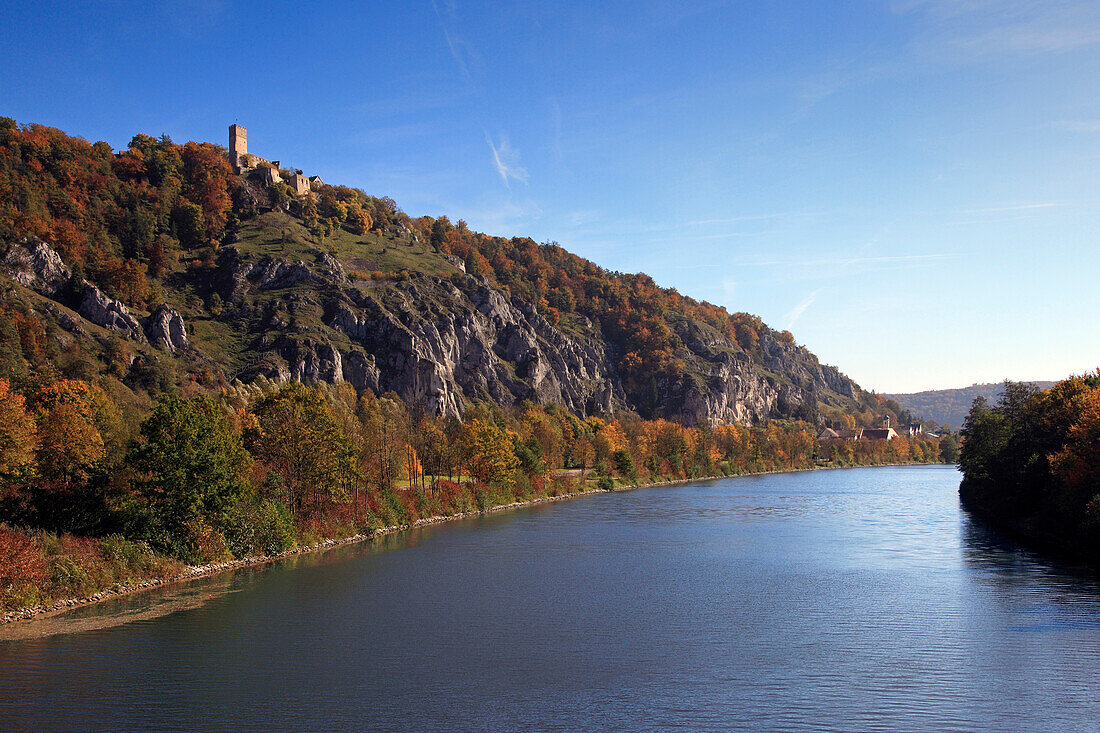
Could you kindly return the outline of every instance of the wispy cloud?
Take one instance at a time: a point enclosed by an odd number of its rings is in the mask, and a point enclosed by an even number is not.
[[[519,165],[519,151],[513,148],[506,137],[502,137],[499,144],[495,144],[491,136],[486,131],[485,138],[491,150],[494,165],[505,186],[510,188],[510,179],[527,184],[529,177],[528,171],[523,167]]]
[[[453,4],[448,4],[447,9],[448,18],[445,19],[436,0],[432,0],[432,6],[443,33],[446,42],[450,52],[466,82],[472,84],[472,78],[469,67],[461,47],[462,43],[457,34],[451,30],[455,22],[455,8]]]
[[[1072,132],[1093,133],[1100,133],[1100,120],[1060,120],[1052,123],[1052,127]]]
[[[1044,202],[1040,203],[1027,203],[1003,206],[959,210],[957,213],[962,214],[984,214],[1014,212],[1045,209],[1062,207],[1067,204],[1055,202]]]
[[[720,240],[743,238],[752,238],[764,236],[772,233],[772,229],[763,231],[749,232],[735,232],[700,235],[678,235],[673,238],[663,236],[651,238],[647,241],[656,242],[695,241]]]
[[[932,254],[898,255],[894,256],[860,256],[844,258],[831,258],[811,260],[778,260],[737,263],[736,266],[778,267],[794,267],[851,266],[873,264],[911,262],[950,259],[958,256],[950,253],[934,253]]]
[[[971,57],[986,57],[1009,54],[1057,53],[1100,44],[1100,5],[1090,0],[903,0],[892,4],[894,12],[904,14],[920,14],[927,22],[924,33],[917,43],[926,51],[944,58],[952,52]]]
[[[794,324],[806,311],[815,301],[820,291],[820,288],[811,292],[789,311],[784,317],[784,328],[789,330]]]

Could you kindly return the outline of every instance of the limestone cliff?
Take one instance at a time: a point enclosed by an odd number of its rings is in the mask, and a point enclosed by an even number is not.
[[[440,278],[423,274],[368,284],[353,281],[335,258],[323,253],[314,262],[281,260],[271,255],[251,260],[235,248],[223,248],[213,279],[224,302],[255,319],[261,336],[254,342],[254,358],[234,375],[246,381],[261,374],[279,380],[342,381],[378,392],[392,391],[435,414],[459,415],[470,401],[558,403],[581,415],[629,408],[686,422],[736,422],[750,425],[772,416],[800,415],[813,418],[820,399],[858,399],[858,387],[832,367],[821,366],[805,349],[768,337],[762,349],[767,363],[758,365],[726,338],[686,322],[680,333],[693,367],[691,377],[657,384],[655,404],[631,404],[616,368],[613,347],[602,338],[598,326],[585,319],[568,333],[551,325],[533,306],[495,287],[486,278],[460,274]]]
[[[630,389],[616,367],[622,356],[597,324],[576,313],[567,325],[552,325],[533,304],[516,297],[486,278],[465,273],[461,260],[440,257],[450,274],[411,271],[367,275],[350,271],[330,251],[302,250],[287,258],[268,240],[248,251],[232,246],[221,246],[213,269],[182,272],[165,281],[166,302],[144,317],[89,282],[73,283],[71,272],[47,243],[30,239],[7,246],[0,269],[16,282],[72,308],[85,319],[141,345],[192,358],[206,370],[220,366],[225,379],[248,381],[262,375],[278,380],[344,382],[379,393],[390,391],[434,414],[459,416],[472,401],[557,403],[582,416],[630,408],[648,417],[662,416],[689,424],[731,422],[753,425],[773,416],[815,419],[824,405],[851,411],[862,398],[858,387],[834,368],[821,365],[811,353],[766,328],[751,356],[724,334],[687,317],[673,321],[680,345],[676,357],[686,366],[674,379],[655,372],[645,389],[635,380]],[[205,324],[201,332],[191,333],[184,314]]]

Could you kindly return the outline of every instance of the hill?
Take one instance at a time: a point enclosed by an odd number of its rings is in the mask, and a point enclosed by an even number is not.
[[[391,200],[313,179],[213,145],[137,135],[123,152],[45,127],[0,119],[0,613],[180,575],[180,564],[272,556],[330,538],[357,537],[418,522],[589,491],[684,479],[779,470],[951,460],[952,442],[927,435],[856,441],[818,440],[820,421],[850,428],[899,412],[752,315],[727,311],[656,285],[649,276],[608,271],[551,243],[481,234],[445,218],[410,217]]]
[[[1004,383],[973,384],[966,388],[935,390],[903,394],[885,394],[881,397],[894,400],[913,414],[957,429],[961,426],[975,398],[984,397],[991,405],[999,400],[1004,390]],[[1045,390],[1050,388],[1056,383],[1048,381],[1039,381],[1028,383],[1039,389]]]
[[[773,330],[751,314],[735,313],[658,286],[648,275],[610,272],[555,245],[473,232],[461,221],[408,216],[392,201],[351,188],[315,182],[310,193],[286,186],[294,171],[277,172],[264,160],[238,175],[222,146],[137,135],[121,153],[50,128],[4,120],[0,124],[0,250],[8,282],[4,300],[21,304],[55,329],[73,355],[67,361],[75,371],[117,371],[128,385],[158,371],[210,387],[258,379],[350,383],[359,390],[394,393],[431,415],[458,416],[478,401],[557,403],[582,416],[626,410],[688,424],[734,422],[748,425],[783,417],[831,421],[846,413],[872,419],[880,405],[834,367],[823,365],[788,332]]]

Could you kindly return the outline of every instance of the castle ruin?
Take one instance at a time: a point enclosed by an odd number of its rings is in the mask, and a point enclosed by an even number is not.
[[[245,175],[257,170],[265,184],[285,182],[279,172],[280,161],[271,161],[249,153],[247,146],[247,129],[240,125],[234,124],[229,127],[229,158],[234,171],[237,175]],[[311,179],[298,172],[289,175],[285,181],[291,189],[298,197],[311,192]]]

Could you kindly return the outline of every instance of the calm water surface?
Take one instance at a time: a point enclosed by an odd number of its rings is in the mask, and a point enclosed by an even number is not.
[[[1100,585],[1089,576],[1025,553],[973,522],[957,505],[958,472],[945,466],[843,470],[732,479],[593,497],[407,533],[373,547],[360,546],[69,613],[64,627],[90,630],[0,643],[0,730],[599,730],[603,729],[774,730],[1089,730],[1100,728]]]

